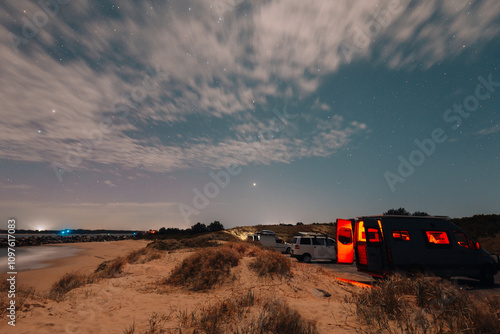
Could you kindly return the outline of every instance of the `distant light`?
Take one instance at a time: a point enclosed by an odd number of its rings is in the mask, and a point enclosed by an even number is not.
[[[254,187],[257,185],[255,181],[253,184]]]
[[[69,228],[67,231],[66,229],[66,233],[70,233],[70,232]]]
[[[62,231],[61,234],[65,234],[65,231]]]

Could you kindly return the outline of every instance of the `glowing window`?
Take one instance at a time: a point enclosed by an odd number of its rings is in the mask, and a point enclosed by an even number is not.
[[[409,231],[392,231],[393,239],[398,240],[406,241],[410,241]]]
[[[439,245],[447,245],[449,244],[449,240],[446,232],[442,231],[426,231],[427,238],[429,243]]]
[[[370,243],[378,243],[380,242],[380,238],[378,230],[374,228],[368,228],[368,231],[367,236]]]
[[[357,241],[366,242],[365,230],[363,221],[359,221],[361,222],[358,222],[358,228],[357,235],[358,233],[357,240]]]
[[[454,232],[458,245],[459,245],[462,247],[472,249],[476,249],[476,245],[474,244],[472,240],[471,240],[462,232]]]

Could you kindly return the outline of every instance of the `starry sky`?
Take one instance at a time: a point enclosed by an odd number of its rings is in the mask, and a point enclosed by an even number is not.
[[[186,228],[198,222],[219,221],[226,227],[260,224],[330,222],[340,218],[379,214],[393,207],[457,217],[500,212],[500,2],[496,0],[471,1],[455,0],[355,0],[209,0],[123,1],[57,0],[23,1],[6,0],[0,4],[0,209],[4,222],[14,216],[20,229],[90,228],[129,229]]]

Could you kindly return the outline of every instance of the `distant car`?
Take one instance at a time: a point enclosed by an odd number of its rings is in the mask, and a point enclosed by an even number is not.
[[[335,262],[337,258],[336,253],[337,245],[335,240],[324,234],[312,232],[299,232],[299,234],[295,235],[292,241],[291,257],[296,258],[300,261],[307,263],[313,260],[328,260]]]
[[[278,237],[274,231],[267,230],[263,230],[255,234],[251,234],[247,236],[247,241],[252,241],[259,242],[265,246],[272,248],[283,253],[289,254],[291,250],[291,245]]]

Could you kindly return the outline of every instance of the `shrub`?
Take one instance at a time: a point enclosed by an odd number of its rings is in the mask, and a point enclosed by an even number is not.
[[[285,257],[276,251],[264,250],[258,253],[257,252],[255,259],[250,262],[249,267],[254,271],[260,276],[268,276],[272,277],[277,276],[281,278],[287,277],[291,277],[291,265],[289,259]]]
[[[319,333],[314,322],[303,318],[297,311],[292,309],[284,302],[278,299],[274,299],[266,302],[260,315],[256,323],[252,327],[250,333],[264,333],[287,334],[291,333],[304,334],[312,334]]]
[[[183,246],[179,241],[172,239],[167,239],[165,240],[160,240],[154,241],[148,244],[146,247],[162,251],[168,251],[183,248]]]
[[[0,295],[0,315],[6,314],[8,311],[7,309],[10,305],[10,300],[11,300],[8,296],[8,292],[10,289],[10,282],[6,280],[11,276],[7,275],[0,275],[0,291],[3,291]],[[32,288],[26,288],[22,286],[17,285],[18,283],[16,281],[16,290],[15,295],[16,309],[21,310],[25,304],[28,299],[35,296],[35,290]]]
[[[463,291],[458,290],[448,282],[423,277],[411,279],[395,275],[388,280],[380,283],[378,287],[354,294],[352,300],[355,304],[358,317],[364,322],[381,330],[392,331],[395,327],[402,332],[421,333],[456,333],[460,332],[471,333],[494,333],[500,326],[500,297],[482,298]]]
[[[95,274],[97,278],[110,278],[117,277],[123,270],[124,265],[127,263],[127,259],[123,257],[119,257],[113,260],[105,261],[99,265],[97,269],[95,270]]]
[[[71,272],[65,274],[61,279],[53,284],[48,294],[48,297],[54,299],[59,300],[57,299],[62,299],[65,294],[70,291],[86,284],[92,282],[92,278],[86,275],[81,274],[79,273]]]
[[[198,251],[187,258],[179,265],[175,269],[165,283],[177,286],[183,286],[194,291],[210,289],[215,285],[223,282],[229,274],[232,267],[237,266],[242,256],[236,251],[228,247],[220,247],[215,249],[206,249]]]

